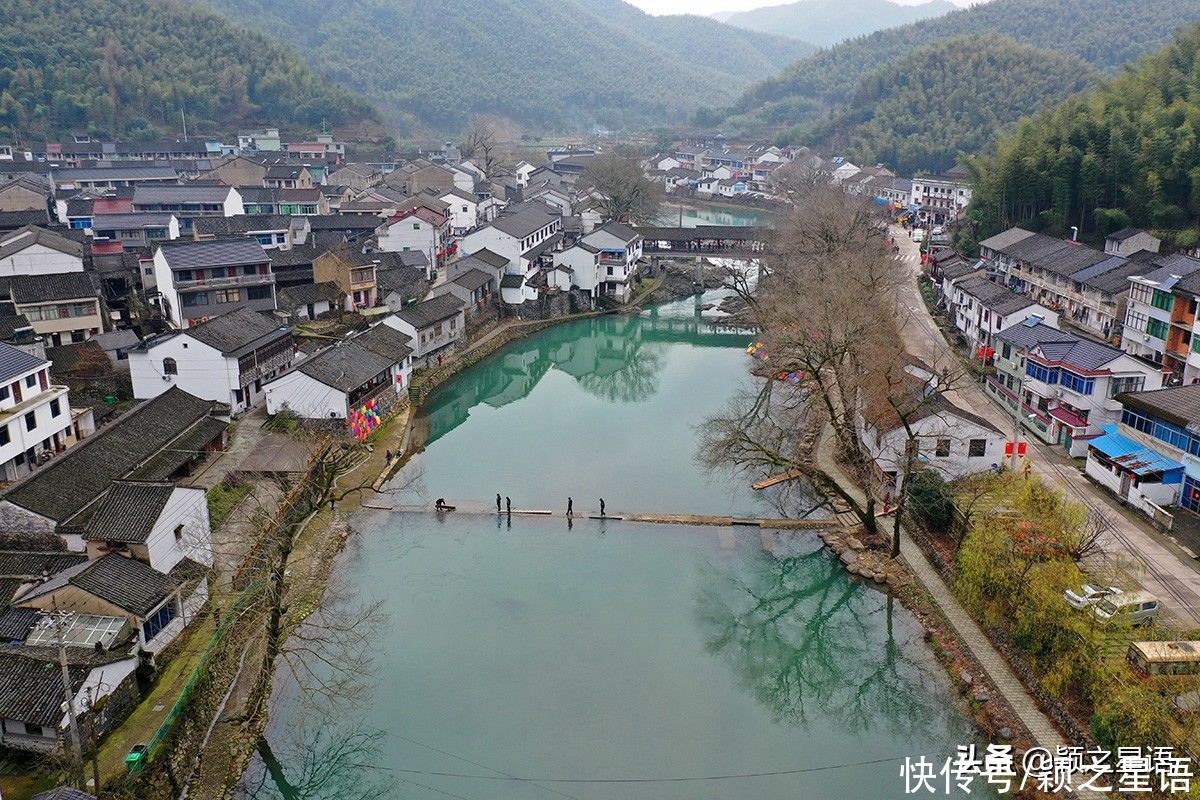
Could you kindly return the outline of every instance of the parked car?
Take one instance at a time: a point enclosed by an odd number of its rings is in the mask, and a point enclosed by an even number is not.
[[[1150,624],[1156,619],[1160,610],[1159,600],[1144,590],[1107,596],[1093,607],[1093,612],[1103,623],[1116,619],[1127,621],[1133,625]]]
[[[931,234],[934,236],[941,236],[944,232],[943,226],[937,226],[932,229]]]
[[[923,241],[925,237],[925,230],[918,228],[912,230],[912,240],[919,243]]]
[[[1064,591],[1064,597],[1070,606],[1081,610],[1095,605],[1108,596],[1121,594],[1122,590],[1116,587],[1108,586],[1099,586],[1085,583],[1079,592],[1069,588]]]

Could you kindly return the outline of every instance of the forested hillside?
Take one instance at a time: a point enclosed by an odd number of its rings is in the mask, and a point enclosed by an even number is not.
[[[877,31],[944,14],[957,8],[948,0],[930,0],[914,5],[900,5],[889,0],[802,0],[788,4],[758,8],[726,15],[723,20],[730,24],[751,30],[793,37],[821,46],[829,46],[845,40]]]
[[[728,104],[749,82],[770,75],[813,48],[798,41],[744,31],[701,17],[651,17],[618,0],[448,0],[436,3],[425,0],[207,0],[213,7],[246,25],[297,46],[312,65],[373,100],[390,120],[406,128],[459,129],[475,113],[490,113],[543,129],[654,124],[683,120],[700,105]]]
[[[885,162],[903,175],[923,171],[937,172],[953,166],[960,153],[976,153],[988,147],[999,132],[1026,116],[1087,87],[1095,72],[1079,57],[1020,44],[1007,37],[985,35],[952,38],[920,49],[869,75],[860,85],[849,105],[824,123],[807,129],[802,126],[787,136],[790,140],[808,142],[827,152],[843,153],[857,163]]]
[[[193,131],[228,131],[256,121],[299,130],[318,128],[323,120],[332,125],[376,115],[368,103],[311,72],[291,49],[243,31],[213,13],[167,0],[0,0],[0,131],[5,139],[19,140],[83,128],[132,138],[179,132],[182,107]]]
[[[1092,91],[1023,122],[1016,131],[999,139],[995,157],[978,163],[978,185],[970,215],[973,235],[982,238],[1017,224],[1061,235],[1074,225],[1092,239],[1129,224],[1156,229],[1179,246],[1190,247],[1200,243],[1200,26],[1191,27],[1159,53],[1145,58],[1127,72],[1106,81]]]
[[[733,107],[733,113],[757,122],[791,125],[820,119],[831,105],[848,102],[863,78],[921,47],[956,36],[992,33],[1009,36],[1027,45],[1075,54],[1102,71],[1126,63],[1162,47],[1179,26],[1200,20],[1200,0],[992,0],[933,19],[879,32],[825,49],[790,66],[778,76],[750,87]]]

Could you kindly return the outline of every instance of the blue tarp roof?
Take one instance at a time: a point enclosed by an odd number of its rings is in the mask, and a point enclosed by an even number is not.
[[[1145,447],[1145,446],[1116,432],[1116,425],[1110,424],[1101,426],[1105,434],[1089,441],[1088,445],[1095,448],[1124,469],[1137,475],[1142,475],[1159,472],[1183,471],[1184,464]]]

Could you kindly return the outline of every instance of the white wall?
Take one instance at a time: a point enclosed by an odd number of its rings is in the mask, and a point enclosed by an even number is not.
[[[439,199],[450,205],[451,227],[456,230],[468,231],[476,225],[478,214],[478,204],[464,199],[453,194],[448,194]]]
[[[239,371],[236,359],[226,357],[219,351],[185,334],[179,334],[147,348],[131,351],[128,360],[135,398],[141,400],[156,397],[175,386],[199,398],[236,405],[233,393],[238,386]],[[164,374],[163,361],[167,358],[175,358],[179,374],[173,376]]]
[[[83,260],[79,257],[67,254],[41,244],[35,243],[18,252],[0,260],[0,276],[27,275],[41,275],[83,271]],[[28,238],[32,241],[34,235],[28,234]]]
[[[160,249],[156,249],[153,256],[155,284],[163,300],[167,304],[169,317],[176,328],[184,327],[178,292],[175,288],[172,274],[165,257]]]
[[[162,572],[168,572],[185,557],[206,565],[213,564],[212,540],[206,493],[205,489],[176,486],[147,539],[150,566]],[[175,530],[178,525],[184,525],[181,541],[176,541]]]
[[[461,248],[463,255],[469,255],[487,249],[510,260],[507,272],[514,273],[520,271],[520,257],[522,252],[519,240],[491,226],[486,226],[470,233],[461,240]]]
[[[432,267],[436,262],[436,247],[437,239],[436,230],[433,225],[415,216],[412,216],[381,226],[377,237],[380,251],[388,252],[419,251],[425,253],[430,266],[427,269],[427,278],[431,276]]]
[[[949,414],[930,416],[916,422],[913,427],[919,441],[920,460],[916,466],[917,471],[927,468],[933,469],[949,481],[990,469],[995,465],[1004,463],[1005,436],[975,423]],[[907,436],[903,426],[883,434],[877,442],[875,430],[868,428],[863,436],[866,445],[882,472],[897,472],[897,490],[904,463]],[[984,439],[986,443],[983,456],[969,456],[970,439]],[[950,455],[943,457],[936,456],[936,447],[939,439],[950,439]]]
[[[229,194],[224,202],[224,216],[229,217],[243,215],[245,214],[242,197],[236,189],[231,189]]]
[[[590,252],[584,248],[576,246],[554,254],[554,262],[556,266],[560,264],[570,267],[573,271],[572,278],[572,283],[582,290],[594,292],[600,280],[599,254]]]
[[[265,385],[268,414],[277,414],[286,408],[299,417],[314,419],[327,419],[333,417],[345,419],[347,414],[348,397],[346,393],[325,385],[298,370],[294,370]]]

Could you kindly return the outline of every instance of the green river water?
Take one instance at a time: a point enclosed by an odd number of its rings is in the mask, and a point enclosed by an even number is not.
[[[899,767],[905,755],[946,754],[973,735],[913,616],[883,594],[848,577],[810,531],[763,538],[757,530],[648,525],[586,519],[603,495],[610,512],[771,513],[770,499],[753,495],[743,478],[707,475],[695,462],[696,427],[746,381],[746,336],[696,321],[696,302],[688,300],[645,314],[563,324],[514,345],[449,382],[427,404],[428,448],[400,476],[420,474],[417,487],[398,501],[418,505],[442,496],[461,510],[440,517],[424,512],[363,511],[339,568],[341,593],[378,609],[380,620],[362,698],[338,703],[280,680],[268,738],[278,763],[272,782],[258,762],[246,777],[265,797],[508,800],[685,800],[721,798],[868,800],[904,796]],[[556,518],[495,515],[495,493],[512,496],[514,508],[553,508]],[[569,494],[577,517],[571,526],[561,515]]]

